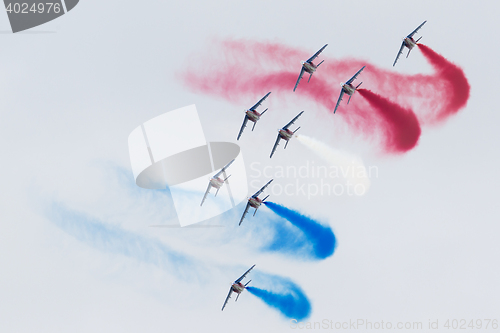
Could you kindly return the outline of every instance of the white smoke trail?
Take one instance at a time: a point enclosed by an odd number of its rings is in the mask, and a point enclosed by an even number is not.
[[[343,151],[335,149],[316,139],[303,135],[298,134],[296,136],[299,142],[300,142],[305,146],[310,149],[325,161],[338,168],[338,175],[354,186],[361,186],[365,189],[361,195],[366,193],[370,186],[370,180],[363,162],[359,157]]]

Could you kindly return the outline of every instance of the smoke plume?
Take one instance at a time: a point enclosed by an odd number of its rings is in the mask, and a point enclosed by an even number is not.
[[[368,101],[372,108],[383,120],[383,129],[385,132],[385,148],[387,152],[396,153],[403,153],[415,147],[419,139],[421,132],[420,125],[417,118],[411,109],[406,109],[382,96],[366,89],[358,89],[359,93]]]
[[[469,96],[470,87],[462,69],[421,43],[419,48],[434,68],[435,73],[410,75],[398,73],[381,68],[366,61],[355,59],[336,59],[327,57],[328,48],[318,57],[317,61],[326,60],[314,74],[309,84],[307,72],[294,93],[293,88],[300,72],[300,60],[308,59],[315,50],[304,50],[277,43],[261,42],[245,40],[224,40],[213,43],[214,47],[204,54],[198,62],[200,67],[191,66],[179,75],[184,84],[195,92],[219,97],[240,105],[245,105],[251,100],[260,98],[265,92],[272,91],[282,99],[301,98],[314,102],[325,114],[331,113],[331,120],[345,124],[354,133],[376,144],[381,143],[383,152],[400,154],[416,147],[420,133],[419,125],[436,124],[444,121],[465,106]],[[341,102],[334,116],[333,111],[340,93],[339,82],[345,82],[365,64],[365,69],[354,83],[360,80],[380,97],[390,99],[391,110],[369,98],[365,90],[365,99],[353,97],[349,105],[345,100]],[[396,107],[402,111],[398,113],[390,112]]]
[[[318,259],[324,259],[332,255],[336,246],[336,239],[332,229],[328,226],[324,226],[311,218],[303,215],[296,211],[275,203],[269,201],[265,201],[264,204],[276,214],[290,222],[294,226],[302,231],[312,246],[312,255]]]
[[[368,177],[368,174],[361,158],[343,151],[335,149],[316,139],[304,135],[298,134],[297,137],[298,141],[318,155],[321,158],[333,166],[340,168],[340,172],[338,174],[355,186],[361,186],[364,188],[363,195],[368,191],[370,185],[370,181]]]
[[[291,319],[301,320],[307,318],[311,312],[311,306],[309,300],[301,289],[297,285],[281,278],[274,281],[279,284],[285,282],[287,288],[281,292],[277,292],[273,291],[250,286],[246,287],[249,292],[259,298],[269,306],[276,309],[284,316]]]

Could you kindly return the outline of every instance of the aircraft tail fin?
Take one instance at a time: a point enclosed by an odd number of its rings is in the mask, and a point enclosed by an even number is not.
[[[224,182],[228,181],[226,180],[232,175],[230,175],[224,179]]]
[[[324,61],[323,59],[316,67],[319,67]]]
[[[257,207],[254,212],[253,216],[255,216],[256,213],[258,209]]]
[[[347,105],[348,105],[352,96],[353,95],[350,95],[348,100]]]
[[[268,195],[261,201],[263,202],[270,196]]]
[[[411,51],[411,48],[410,48],[406,57],[407,59]]]
[[[215,198],[217,196],[219,189],[220,188],[218,188],[215,194]]]
[[[415,43],[418,43],[419,41],[423,36],[420,37],[420,39],[419,37]]]
[[[313,74],[311,72],[309,79],[308,80],[308,84]]]
[[[262,116],[268,109],[267,107],[260,115]]]
[[[302,127],[298,127],[293,133],[294,134]]]
[[[246,287],[251,281],[250,279],[244,286]]]
[[[284,148],[285,150],[289,141],[287,140],[285,144]]]
[[[235,300],[235,302],[236,302],[240,294],[238,294]]]
[[[363,82],[361,82],[361,83],[357,85],[355,89],[358,89],[361,85]]]
[[[254,130],[256,123],[256,121],[255,121],[252,128],[252,132]]]

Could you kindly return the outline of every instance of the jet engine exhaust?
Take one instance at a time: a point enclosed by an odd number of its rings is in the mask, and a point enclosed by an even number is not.
[[[288,282],[285,290],[279,293],[268,290],[250,286],[246,287],[249,292],[260,299],[269,306],[276,309],[284,316],[291,319],[303,320],[309,316],[311,312],[311,304],[306,296],[299,286]]]
[[[431,48],[423,44],[417,44],[422,53],[431,64],[436,71],[438,76],[444,80],[447,84],[445,90],[441,93],[445,96],[442,97],[446,102],[440,113],[437,116],[437,121],[441,121],[456,113],[467,104],[470,94],[470,86],[463,70],[459,67],[451,62],[441,55],[432,50]]]
[[[332,121],[331,125],[348,127],[350,131],[370,142],[378,145],[382,136],[381,152],[389,154],[400,154],[408,151],[416,146],[420,132],[420,126],[441,123],[456,113],[465,106],[470,95],[470,86],[462,69],[424,45],[418,44],[419,49],[434,68],[434,74],[405,74],[379,67],[364,60],[326,58],[321,70],[310,83],[293,93],[293,86],[298,74],[297,60],[307,56],[309,52],[282,44],[247,40],[222,40],[212,47],[213,57],[204,52],[199,62],[199,69],[191,66],[179,75],[180,79],[193,91],[223,98],[234,103],[243,103],[262,94],[263,89],[276,91],[285,99],[301,99],[312,102],[319,106],[317,113],[327,122],[327,113],[331,113]],[[364,99],[355,99],[347,107],[345,98],[334,116],[333,114],[339,93],[338,83],[348,77],[362,66],[367,66],[367,70],[363,74],[363,82],[376,91],[379,97],[386,96],[393,101],[385,104],[390,109],[380,109],[383,105],[368,97],[365,89]],[[227,62],[224,68],[217,66],[222,56]]]
[[[336,238],[331,228],[323,225],[311,218],[301,214],[298,212],[281,205],[268,201],[263,203],[275,213],[288,221],[303,232],[312,245],[311,255],[318,259],[324,259],[332,255],[336,246]]]
[[[362,195],[364,195],[368,190],[370,186],[370,182],[366,168],[362,160],[357,156],[335,149],[316,139],[305,135],[297,134],[296,136],[299,142],[301,143],[316,154],[325,161],[331,165],[338,167],[340,170],[339,175],[355,186],[359,186],[364,189]]]
[[[416,116],[412,110],[401,106],[389,100],[382,96],[367,89],[359,89],[358,91],[368,102],[383,120],[382,125],[382,131],[384,134],[384,140],[385,150],[390,153],[403,153],[414,148],[417,144],[421,134],[421,130],[419,122]]]

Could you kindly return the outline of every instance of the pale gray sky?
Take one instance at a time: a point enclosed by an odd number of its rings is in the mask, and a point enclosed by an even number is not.
[[[7,332],[139,332],[221,332],[290,331],[289,321],[247,292],[220,312],[229,284],[242,273],[232,267],[256,265],[262,271],[289,277],[303,288],[314,308],[309,321],[362,319],[397,322],[439,320],[441,325],[448,319],[495,319],[499,312],[499,227],[498,200],[499,176],[497,91],[500,86],[496,41],[498,4],[488,1],[377,1],[321,1],[310,3],[299,1],[191,1],[147,2],[82,0],[70,13],[32,30],[56,32],[47,34],[2,34],[0,94],[2,170],[3,175],[0,208],[4,230],[0,234],[0,327]],[[317,196],[310,200],[296,196],[276,196],[272,199],[329,222],[336,234],[339,246],[333,256],[321,262],[302,262],[279,254],[259,253],[238,233],[238,241],[229,241],[231,229],[198,230],[149,228],[151,224],[165,223],[171,213],[161,199],[143,191],[135,191],[123,183],[132,180],[127,143],[128,134],[139,125],[161,113],[195,103],[208,141],[234,141],[243,117],[242,110],[254,104],[236,105],[217,98],[193,93],[175,76],[208,48],[213,38],[241,38],[262,41],[274,41],[314,51],[328,42],[325,57],[358,57],[390,70],[402,39],[425,19],[429,22],[419,31],[423,42],[463,68],[472,88],[468,106],[439,126],[424,128],[417,148],[402,156],[382,156],[370,143],[349,134],[332,136],[330,126],[304,114],[300,130],[335,147],[360,155],[366,164],[378,167],[379,174],[364,197]],[[54,200],[117,227],[142,236],[159,239],[173,249],[210,264],[232,268],[207,271],[204,281],[185,281],[166,269],[90,246],[65,233],[46,217],[43,209]],[[274,130],[302,109],[315,113],[307,102],[295,105],[271,94],[267,122],[262,122],[240,142],[248,170],[252,162],[301,166],[307,161],[323,162],[296,141],[268,161]],[[401,73],[431,73],[431,68],[417,49],[407,59],[401,58],[394,70]],[[0,14],[0,31],[10,30],[6,13]],[[196,267],[193,274],[204,275]],[[213,238],[217,245],[207,246]]]

